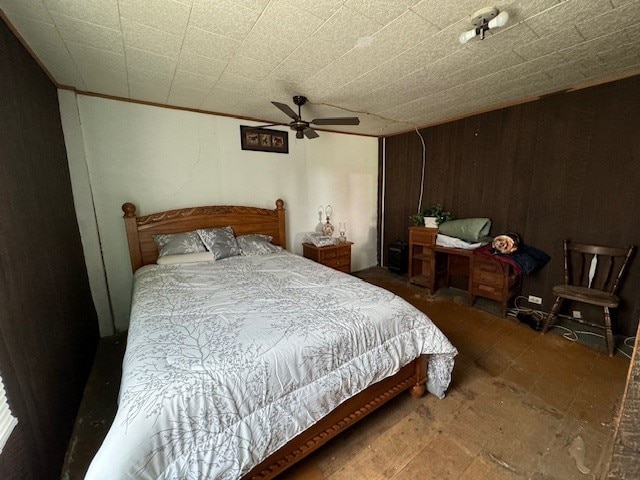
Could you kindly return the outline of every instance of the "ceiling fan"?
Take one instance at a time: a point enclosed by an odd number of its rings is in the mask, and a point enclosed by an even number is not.
[[[358,117],[346,117],[320,118],[309,121],[303,120],[301,116],[301,106],[307,103],[308,99],[304,96],[296,95],[293,99],[294,104],[298,106],[298,112],[296,115],[295,111],[286,104],[273,101],[271,103],[294,120],[288,124],[292,130],[296,131],[296,138],[301,139],[305,136],[310,139],[316,138],[320,135],[309,125],[359,125],[360,122]]]

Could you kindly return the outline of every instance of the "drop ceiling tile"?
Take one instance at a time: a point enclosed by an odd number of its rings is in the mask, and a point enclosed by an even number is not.
[[[288,3],[283,0],[272,0],[265,9],[260,17],[254,26],[252,31],[269,37],[296,42],[301,42],[314,32],[323,22],[324,20],[296,7],[294,3]]]
[[[45,4],[50,12],[57,12],[73,18],[100,25],[104,27],[116,30],[119,29],[119,16],[117,0],[84,0],[80,1],[60,0],[45,0]]]
[[[171,0],[155,0],[151,1],[143,0],[118,0],[120,13],[121,17],[127,18],[148,26],[176,35],[183,35],[185,31],[191,8],[189,4],[182,3]]]
[[[176,57],[179,53],[182,46],[182,37],[158,30],[126,18],[122,18],[122,34],[126,46],[135,48],[167,57]]]
[[[299,83],[292,82],[270,75],[262,81],[257,84],[255,88],[255,94],[265,98],[269,101],[274,101],[287,102],[295,95],[308,93],[301,88],[301,84]],[[279,112],[274,106],[275,112]]]
[[[629,3],[637,2],[639,0],[611,0],[614,7],[615,8],[625,5]]]
[[[274,70],[274,65],[239,55],[235,55],[226,68],[225,72],[235,75],[241,76],[248,79],[261,80]]]
[[[127,66],[159,73],[160,74],[165,76],[172,75],[175,70],[177,63],[177,58],[171,57],[167,57],[142,50],[127,46],[126,49],[126,56]]]
[[[213,111],[229,113],[229,111],[237,102],[246,97],[246,94],[239,92],[222,89],[223,88],[214,87],[209,93],[202,103],[201,108]]]
[[[294,50],[286,60],[304,61],[315,68],[320,69],[327,66],[332,62],[339,58],[351,49],[351,47],[334,44],[326,42],[314,37],[308,39]]]
[[[633,3],[624,5],[613,10],[609,10],[602,14],[579,23],[575,26],[586,39],[591,39],[640,23],[640,2]]]
[[[279,66],[272,70],[271,74],[276,77],[287,81],[302,83],[314,75],[324,67],[313,66],[314,65],[303,60],[299,60],[295,55],[289,57],[282,63]]]
[[[184,49],[193,53],[212,58],[223,60],[230,60],[242,43],[231,38],[215,34],[189,25],[184,39]]]
[[[583,42],[584,38],[580,34],[573,24],[570,27],[542,38],[537,39],[527,45],[519,46],[514,49],[519,55],[528,60],[530,60],[550,54],[559,50],[573,46]]]
[[[538,36],[543,37],[567,28],[573,24],[576,24],[587,20],[613,8],[609,1],[590,1],[586,0],[580,1],[575,0],[571,1],[566,1],[526,20],[527,25],[531,27]]]
[[[241,42],[249,32],[259,17],[259,12],[238,6],[229,0],[196,0],[193,6],[189,20],[189,24],[216,34],[236,39]]]
[[[81,90],[88,90],[73,60],[67,55],[60,54],[58,55],[49,55],[45,64],[47,69],[59,85],[74,87]],[[36,54],[40,59],[40,51],[34,50]]]
[[[182,36],[173,35],[139,23],[123,17],[122,19],[122,29],[125,45],[142,50],[169,57],[175,57],[179,54],[182,44]]]
[[[476,0],[466,0],[452,1],[434,2],[430,0],[422,0],[410,8],[431,23],[442,29],[450,26],[459,23],[461,32],[466,29],[471,29],[470,20],[473,13],[487,5],[481,4]]]
[[[168,92],[172,83],[174,72],[172,71],[168,71],[163,73],[156,71],[151,71],[135,67],[129,66],[127,72],[129,82],[141,85],[148,85],[154,87],[160,87],[166,89]]]
[[[178,69],[217,78],[222,74],[227,65],[226,61],[212,59],[183,50],[180,55],[178,63]]]
[[[240,47],[237,52],[242,55],[251,58],[276,65],[283,61],[296,47],[295,43],[268,37],[261,34],[251,32],[247,37]]]
[[[107,50],[103,50],[90,47],[83,44],[72,42],[67,42],[66,44],[67,48],[74,60],[78,63],[99,65],[105,68],[115,70],[126,71],[126,64],[124,54],[115,53]]]
[[[112,95],[117,95],[129,98],[127,76],[126,72],[118,70],[113,70],[98,66],[94,64],[79,64],[77,65],[86,86],[89,91]]]
[[[632,26],[625,29],[624,32],[628,37],[630,41],[634,42],[636,41],[640,41],[640,23],[637,24]]]
[[[340,9],[344,2],[344,0],[316,0],[308,2],[295,2],[295,5],[299,8],[308,12],[322,19],[327,20]]]
[[[123,54],[123,41],[121,31],[106,28],[99,25],[75,19],[52,11],[51,15],[63,40],[72,42],[85,44],[88,46],[113,52]]]
[[[171,98],[178,98],[176,97],[187,99],[187,98],[198,105],[200,105],[203,101],[209,94],[209,90],[205,91],[188,87],[183,85],[177,85],[174,81],[174,83],[171,87],[168,98],[171,103]]]
[[[388,24],[408,11],[409,7],[413,6],[418,0],[347,0],[344,5],[356,11],[383,26]]]
[[[52,20],[44,3],[40,0],[33,0],[29,1],[19,0],[2,0],[2,4],[0,7],[7,15],[12,22],[14,16],[22,16],[34,20],[47,23],[52,23]]]
[[[40,44],[50,50],[56,49],[61,50],[65,50],[64,42],[60,36],[57,29],[51,19],[47,22],[41,22],[30,17],[26,17],[21,15],[15,15],[10,18],[12,24],[29,45],[32,46],[36,44]]]
[[[145,101],[162,104],[166,102],[169,92],[170,86],[161,86],[137,83],[138,82],[129,81],[129,86],[130,98]]]
[[[636,42],[620,46],[616,48],[604,51],[598,52],[598,57],[607,63],[620,65],[635,64],[640,58],[640,43]]]
[[[170,93],[167,99],[167,104],[179,107],[197,110],[201,109],[202,100],[201,96],[197,95],[181,95],[179,90],[175,93],[171,92]]]
[[[598,51],[604,51],[629,42],[628,30],[624,30],[615,32],[583,42],[575,46],[560,50],[559,53],[563,55],[567,61],[573,61],[584,60],[594,57]]]
[[[215,86],[222,89],[243,92],[247,93],[251,93],[259,81],[255,80],[249,79],[239,76],[224,72],[220,77],[216,83]]]
[[[526,62],[520,64],[506,69],[514,78],[518,78],[532,74],[532,73],[562,66],[567,63],[566,59],[559,53],[551,53],[551,54],[536,58],[536,59]]]
[[[217,77],[211,77],[180,70],[176,70],[173,80],[172,87],[187,87],[194,90],[203,91],[208,93],[217,81]]]
[[[328,20],[314,33],[313,37],[324,41],[331,44],[344,45],[353,48],[356,44],[359,38],[371,36],[380,29],[380,25],[359,13],[353,10],[343,6],[339,11]]]
[[[263,11],[269,2],[269,0],[231,0],[236,4],[242,7],[244,7],[259,13]]]
[[[553,79],[558,82],[562,82],[578,84],[584,81],[586,77],[582,72],[581,68],[576,68],[578,62],[572,62],[559,67],[554,68],[543,71],[547,74]]]
[[[438,32],[437,28],[412,11],[408,10],[394,21],[372,36],[373,40],[371,47],[361,48],[362,55],[369,55],[372,50],[374,55],[380,61],[386,61],[398,55],[424,41]]]

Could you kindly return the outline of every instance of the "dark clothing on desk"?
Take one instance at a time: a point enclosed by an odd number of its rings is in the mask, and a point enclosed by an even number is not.
[[[517,251],[509,254],[494,253],[490,244],[478,248],[474,250],[474,254],[494,258],[502,262],[510,264],[513,268],[516,274],[529,274],[535,269],[544,267],[550,260],[550,256],[544,252],[528,245],[520,244]]]

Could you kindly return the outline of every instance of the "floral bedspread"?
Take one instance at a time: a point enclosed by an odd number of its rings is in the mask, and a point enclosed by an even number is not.
[[[117,416],[104,442],[91,465],[86,479],[230,479],[239,477],[346,400],[376,382],[391,375],[420,354],[430,354],[427,389],[441,398],[449,383],[456,350],[428,317],[400,298],[383,289],[289,253],[283,252],[264,256],[234,257],[210,263],[145,266],[136,272],[130,325]]]

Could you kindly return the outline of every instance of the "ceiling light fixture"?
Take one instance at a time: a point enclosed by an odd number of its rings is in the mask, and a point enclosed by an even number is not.
[[[465,44],[470,40],[480,34],[480,39],[483,40],[487,31],[494,28],[503,27],[507,22],[509,18],[509,14],[505,11],[501,12],[495,7],[488,7],[476,12],[471,19],[471,23],[476,28],[465,32],[460,35],[459,40],[461,44]]]

